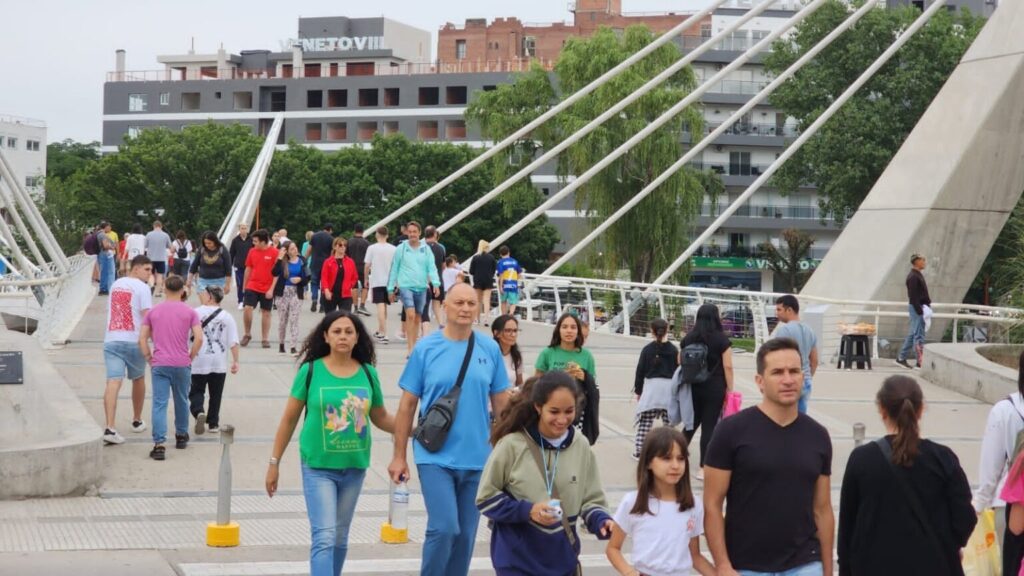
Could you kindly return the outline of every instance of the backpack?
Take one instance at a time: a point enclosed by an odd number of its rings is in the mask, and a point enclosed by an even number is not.
[[[681,362],[680,366],[683,382],[691,384],[698,384],[705,383],[708,379],[710,375],[707,358],[708,356],[708,348],[706,344],[698,342],[694,342],[684,347],[681,352]]]
[[[186,244],[178,243],[178,246],[176,254],[178,259],[184,260],[188,260],[188,250]]]
[[[88,232],[83,238],[82,248],[87,255],[99,255],[100,250],[99,240],[96,232]]]
[[[1008,462],[1011,468],[1017,460],[1018,457],[1024,449],[1024,428],[1023,428],[1016,433],[1014,444],[1014,448]],[[1012,395],[1006,398],[1015,412],[1022,421],[1024,417],[1013,401]]]

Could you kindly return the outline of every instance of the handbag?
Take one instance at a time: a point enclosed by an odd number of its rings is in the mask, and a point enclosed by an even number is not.
[[[521,432],[526,438],[527,445],[530,447],[530,451],[542,474],[547,474],[540,448],[534,440],[525,432]],[[567,518],[568,514],[563,513],[561,517],[561,525],[573,549],[576,550],[577,540],[576,535],[571,529]],[[560,499],[556,483],[552,482],[551,498],[556,499]],[[582,568],[578,561],[574,575],[582,575]]]
[[[741,392],[731,391],[726,393],[726,398],[721,417],[723,419],[736,414],[742,409],[742,401],[743,397]]]
[[[450,391],[435,401],[420,417],[416,428],[413,432],[413,438],[419,442],[428,452],[435,453],[442,449],[455,419],[463,381],[467,371],[474,347],[475,333],[471,332],[460,371],[453,387]]]

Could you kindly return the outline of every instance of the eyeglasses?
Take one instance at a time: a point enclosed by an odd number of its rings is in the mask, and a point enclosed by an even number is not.
[[[517,334],[520,330],[516,328],[506,328],[501,331],[505,334]]]

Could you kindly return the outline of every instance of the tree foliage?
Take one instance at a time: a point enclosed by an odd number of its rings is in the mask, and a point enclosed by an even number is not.
[[[835,115],[774,175],[773,184],[783,193],[792,193],[800,186],[817,185],[823,214],[842,222],[854,213],[982,28],[984,20],[964,10],[956,14],[940,11]],[[798,120],[799,128],[805,129],[866,69],[920,13],[918,9],[909,7],[874,9],[799,71],[771,96],[772,104]],[[849,4],[836,0],[831,0],[797,26],[793,35],[774,44],[773,51],[765,60],[766,69],[777,76],[859,7],[860,2]]]
[[[809,258],[814,238],[802,230],[792,228],[781,231],[782,246],[777,247],[768,241],[760,245],[767,265],[782,281],[784,291],[795,293],[801,291],[812,273],[810,269],[805,270],[801,268],[802,263]]]
[[[48,180],[45,214],[48,224],[63,238],[62,243],[68,252],[79,250],[83,231],[101,220],[110,220],[118,232],[140,221],[146,228],[153,219],[161,219],[171,232],[181,229],[194,238],[207,229],[218,230],[249,173],[263,143],[248,126],[207,123],[174,132],[161,128],[143,130],[137,138],[128,138],[119,152],[88,163],[69,175]],[[260,204],[260,226],[288,229],[294,239],[328,221],[335,223],[337,232],[349,234],[356,223],[367,225],[405,204],[413,197],[474,158],[479,151],[460,145],[411,142],[400,136],[376,137],[368,149],[354,147],[331,153],[292,143],[284,150],[276,152],[269,169]],[[442,223],[488,189],[494,177],[489,164],[469,174],[401,218],[418,220],[424,225]],[[487,206],[445,234],[441,241],[451,252],[466,258],[474,252],[477,241],[507,226],[508,219],[501,206]],[[533,224],[509,246],[526,267],[537,270],[547,261],[558,234],[543,218]],[[541,203],[538,192],[534,191],[511,215],[517,219]]]
[[[553,79],[538,66],[519,76],[514,83],[477,95],[466,114],[468,119],[477,123],[486,137],[497,140],[506,137],[558,102],[552,80],[563,94],[574,93],[654,40],[654,36],[645,26],[631,26],[620,35],[605,27],[587,39],[573,38],[566,43],[555,66]],[[599,263],[608,273],[627,267],[633,280],[648,281],[662,270],[682,251],[705,195],[721,188],[716,176],[707,176],[684,167],[608,230],[602,239],[603,260]],[[685,128],[690,134],[703,134],[703,116],[697,106],[690,106],[576,191],[576,207],[591,212],[593,222],[603,221],[683,155],[682,137]],[[537,147],[550,148],[620,101],[682,57],[677,46],[668,43],[557,116],[552,122],[520,141],[506,157],[506,164],[520,167],[532,159]],[[558,174],[563,177],[582,174],[690,93],[697,84],[691,68],[685,68],[563,152],[558,161]]]

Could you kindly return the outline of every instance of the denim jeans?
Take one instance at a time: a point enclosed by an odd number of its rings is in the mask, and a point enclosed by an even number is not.
[[[419,314],[423,316],[423,311],[427,303],[427,289],[419,291],[411,289],[399,288],[399,298],[401,302],[404,310],[413,309]]]
[[[238,300],[239,304],[243,303],[244,291],[244,285],[243,287],[245,268],[234,268],[235,281],[236,293]]]
[[[114,261],[114,257],[112,253],[105,251],[101,251],[98,257],[99,265],[99,292],[109,292],[111,286],[115,279]]]
[[[169,397],[173,392],[174,410],[174,425],[176,434],[183,435],[187,433],[189,422],[189,402],[188,395],[191,383],[191,367],[152,366],[152,436],[155,444],[162,444],[166,441],[167,419],[167,409]]]
[[[341,574],[347,552],[349,531],[366,472],[364,469],[349,468],[341,470],[312,468],[303,463],[301,467],[303,488],[311,530],[310,576],[337,576]]]
[[[910,357],[911,350],[914,352],[914,356],[920,361],[922,349],[924,344],[925,333],[924,320],[923,316],[917,313],[912,305],[908,305],[909,311],[910,323],[909,332],[905,339],[897,357],[904,360]]]
[[[458,470],[425,464],[417,466],[428,519],[422,554],[421,576],[464,576],[468,574],[479,521],[479,514],[475,501],[482,470]]]
[[[806,415],[808,407],[808,401],[811,394],[812,379],[809,373],[804,375],[803,388],[798,403],[798,411]]]
[[[322,266],[314,266],[311,262],[310,284],[311,299],[313,303],[319,303],[321,298],[321,292],[320,287]]]
[[[738,571],[741,576],[821,576],[823,573],[823,566],[821,562],[814,562],[802,566],[778,572],[762,572],[743,570]]]

